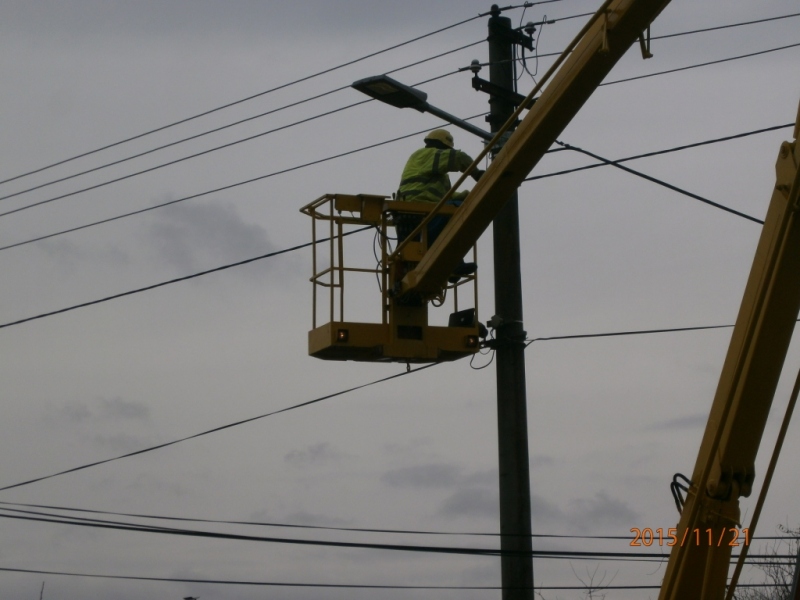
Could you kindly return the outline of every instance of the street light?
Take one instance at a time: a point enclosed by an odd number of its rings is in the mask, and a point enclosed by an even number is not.
[[[428,103],[426,93],[401,83],[386,75],[379,75],[362,79],[353,83],[351,87],[377,100],[397,108],[412,108],[420,112],[427,112],[488,141],[493,139],[493,135],[451,114]]]

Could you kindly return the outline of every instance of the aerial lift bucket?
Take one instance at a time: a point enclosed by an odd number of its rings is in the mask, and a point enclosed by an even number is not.
[[[369,362],[425,363],[454,360],[475,354],[480,348],[480,326],[477,313],[477,275],[470,275],[454,283],[444,282],[440,292],[433,298],[395,295],[396,284],[424,255],[427,245],[426,234],[418,241],[408,241],[397,256],[392,256],[394,216],[399,213],[426,215],[433,209],[433,204],[393,201],[389,196],[326,194],[300,210],[312,218],[312,265],[313,313],[312,328],[308,335],[310,356],[328,360],[351,360]],[[359,321],[345,319],[345,280],[360,274],[377,280],[380,290],[380,320],[363,322],[364,310],[358,311]],[[354,266],[369,253],[363,252],[345,264],[345,246],[355,245],[357,238],[349,238],[350,234],[371,227],[377,234],[380,251],[374,251],[377,267]],[[453,311],[446,326],[430,325],[428,321],[429,304],[441,305],[449,293],[452,297]],[[453,213],[457,208],[448,206],[439,211],[443,214]],[[471,306],[464,308],[464,302],[471,299]]]

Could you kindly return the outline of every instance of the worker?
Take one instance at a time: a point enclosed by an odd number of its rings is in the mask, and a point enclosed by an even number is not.
[[[425,147],[414,152],[409,158],[403,171],[397,196],[397,200],[408,201],[438,203],[451,187],[449,172],[464,172],[474,161],[468,154],[454,148],[454,138],[447,130],[438,129],[428,133],[424,139]],[[402,242],[422,221],[424,215],[407,213],[397,213],[394,218],[398,241]],[[441,232],[449,219],[447,215],[436,215],[427,226],[427,241],[429,248]],[[460,276],[469,275],[477,270],[477,263],[466,263],[462,260],[453,273],[450,279],[451,283],[456,282]],[[446,204],[460,206],[467,195],[468,191],[455,192]],[[475,168],[470,175],[477,181],[484,171]]]

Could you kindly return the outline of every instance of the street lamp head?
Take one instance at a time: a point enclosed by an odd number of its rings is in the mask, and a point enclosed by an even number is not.
[[[377,100],[398,108],[413,108],[424,113],[428,107],[426,93],[401,83],[385,75],[380,75],[359,80],[353,83],[351,87]]]

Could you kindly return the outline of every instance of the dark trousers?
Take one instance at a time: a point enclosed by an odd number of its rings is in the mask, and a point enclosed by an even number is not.
[[[423,220],[424,215],[407,213],[396,213],[394,219],[398,243],[402,243]],[[447,215],[435,215],[427,225],[427,237],[428,249],[442,232],[450,217]],[[449,200],[446,204],[458,207],[462,204],[463,200]],[[419,241],[419,236],[415,241]]]

